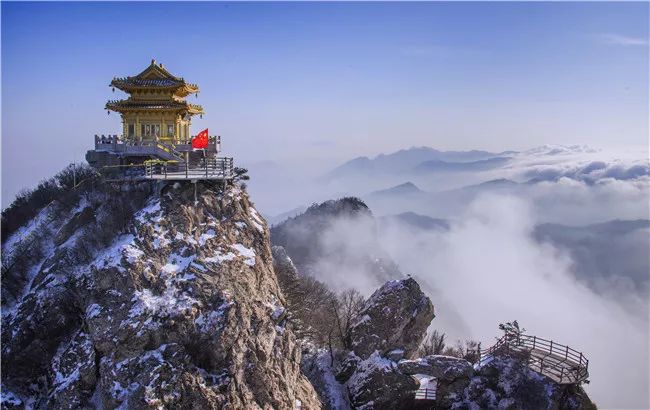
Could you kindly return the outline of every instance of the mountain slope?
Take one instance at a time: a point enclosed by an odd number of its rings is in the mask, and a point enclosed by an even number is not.
[[[310,383],[302,375],[299,368],[301,353],[290,328],[284,326],[284,300],[274,274],[267,227],[243,191],[234,186],[223,193],[213,186],[199,184],[200,193],[195,204],[192,184],[163,187],[159,195],[149,195],[146,186],[132,188],[130,193],[120,193],[125,198],[141,196],[147,205],[123,216],[127,221],[122,231],[113,232],[108,245],[89,249],[83,239],[96,233],[98,226],[92,221],[109,220],[101,216],[114,212],[103,205],[116,193],[97,190],[59,212],[73,215],[57,233],[43,231],[53,245],[48,257],[28,268],[37,273],[16,306],[6,308],[2,327],[3,396],[12,398],[2,408],[22,408],[25,403],[48,408],[271,408],[294,408],[299,402],[307,409],[321,406]],[[9,240],[2,251],[8,252],[17,242]],[[80,213],[88,215],[84,221],[73,218]],[[19,277],[23,272],[11,271],[6,275]]]
[[[422,162],[414,167],[414,172],[421,174],[436,172],[470,172],[483,171],[499,167],[505,165],[511,161],[511,157],[493,157],[491,158],[468,162],[453,162],[436,159]]]
[[[367,290],[375,287],[388,280],[403,276],[397,266],[389,257],[379,244],[375,219],[365,203],[358,199],[349,197],[312,205],[303,213],[287,220],[271,228],[271,238],[273,245],[282,246],[293,261],[300,273],[312,276],[336,290],[355,287]],[[361,279],[364,283],[354,282]]]
[[[534,236],[538,241],[549,242],[558,248],[567,251],[571,256],[573,263],[573,270],[578,278],[593,287],[598,291],[610,290],[613,282],[617,280],[629,281],[633,291],[637,291],[646,297],[650,292],[650,279],[648,275],[650,268],[650,261],[648,257],[648,250],[650,246],[650,220],[615,220],[603,223],[584,226],[571,226],[556,224],[542,224],[535,227]]]
[[[424,192],[411,182],[408,182],[388,188],[371,192],[368,196],[371,197],[397,196],[412,195],[416,195]]]

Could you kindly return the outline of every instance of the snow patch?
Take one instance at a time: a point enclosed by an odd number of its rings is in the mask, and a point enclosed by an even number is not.
[[[250,212],[252,219],[253,224],[259,232],[263,232],[264,231],[262,218],[256,210],[255,208],[251,207],[250,208]]]
[[[244,263],[250,266],[254,266],[256,262],[255,257],[255,252],[253,249],[245,247],[244,245],[238,243],[238,244],[231,245],[231,248],[235,249],[241,256],[245,257]]]
[[[102,308],[100,305],[96,304],[91,304],[93,305],[88,306],[86,310],[86,318],[91,319],[89,318],[93,318],[97,316],[101,313]]]

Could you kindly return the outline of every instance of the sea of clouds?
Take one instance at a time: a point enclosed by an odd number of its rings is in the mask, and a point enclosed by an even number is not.
[[[650,170],[646,152],[606,152],[584,147],[546,147],[510,154],[511,160],[504,166],[480,172],[453,172],[431,175],[399,175],[343,180],[328,183],[307,178],[295,182],[294,191],[283,186],[274,191],[285,199],[285,210],[345,195],[365,196],[372,191],[405,182],[413,182],[424,191],[410,197],[390,196],[368,202],[376,217],[410,211],[449,221],[449,230],[425,230],[394,223],[382,228],[379,238],[382,247],[404,272],[417,278],[436,306],[436,316],[431,327],[447,334],[449,340],[476,339],[487,348],[499,334],[497,324],[516,319],[532,334],[568,345],[584,353],[590,360],[591,383],[586,387],[599,406],[605,408],[650,408],[648,393],[649,330],[647,294],[640,292],[623,277],[598,278],[600,285],[579,280],[569,251],[534,238],[534,228],[543,222],[579,226],[617,220],[649,220]],[[377,252],[372,237],[378,231],[366,221],[340,220],[322,235],[333,250],[347,246],[355,252]],[[330,266],[329,274],[319,278],[336,290],[353,287],[368,295],[377,287],[377,275],[357,267]],[[470,187],[494,179],[506,179],[513,183]],[[647,240],[650,230],[644,229],[629,237]],[[253,198],[259,199],[253,186]]]

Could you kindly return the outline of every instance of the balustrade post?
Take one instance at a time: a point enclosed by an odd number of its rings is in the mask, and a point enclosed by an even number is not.
[[[553,343],[552,339],[550,342],[549,353],[550,354],[552,354]]]
[[[533,339],[533,350],[535,349],[536,341],[536,336],[534,336]]]
[[[568,352],[569,348],[567,345],[566,347],[565,360],[568,359]]]

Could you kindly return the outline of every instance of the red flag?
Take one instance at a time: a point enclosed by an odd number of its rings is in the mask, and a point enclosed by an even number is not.
[[[191,142],[193,150],[194,149],[203,149],[208,147],[208,129],[205,129],[198,134],[193,138]]]

